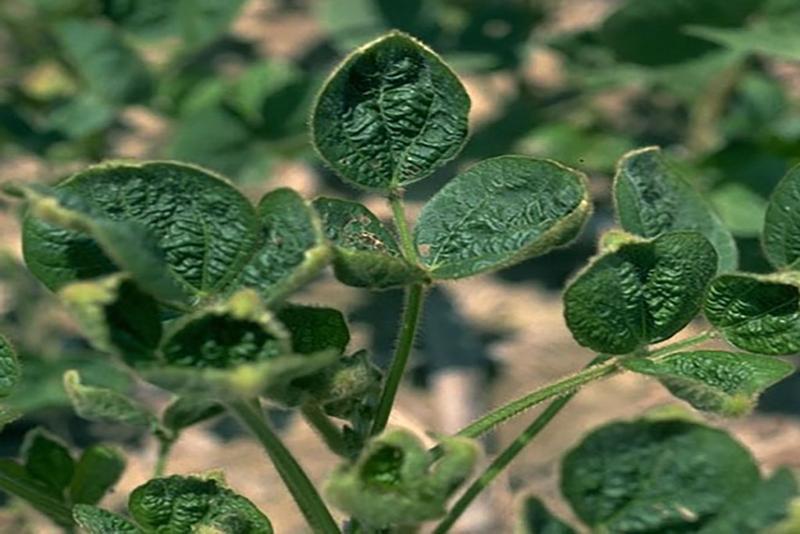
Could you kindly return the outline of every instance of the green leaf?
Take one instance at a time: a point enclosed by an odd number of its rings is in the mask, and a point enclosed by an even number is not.
[[[386,192],[423,179],[457,154],[466,140],[470,102],[465,90],[456,76],[433,51],[411,37],[398,32],[391,32],[353,52],[332,74],[321,91],[312,114],[312,140],[323,158],[346,182],[364,189]]]
[[[110,273],[115,270],[107,255],[121,268],[129,272],[141,288],[156,295],[170,291],[159,287],[172,285],[198,297],[222,289],[233,280],[251,255],[257,236],[257,222],[254,211],[248,200],[225,180],[197,167],[169,162],[149,162],[138,164],[114,162],[91,167],[70,177],[56,186],[55,192],[70,211],[64,212],[46,198],[39,202],[34,199],[23,226],[23,250],[30,270],[50,288],[55,290],[70,282]],[[86,231],[99,242],[100,246],[88,236],[74,229]]]
[[[80,139],[102,131],[112,125],[116,117],[117,110],[110,104],[106,102],[96,95],[91,94],[81,94],[54,109],[49,118],[50,125],[55,128],[65,133],[68,137]]]
[[[795,367],[784,361],[743,353],[734,353],[719,351],[692,351],[671,354],[657,360],[644,358],[628,359],[623,361],[623,366],[638,373],[655,376],[676,396],[688,402],[697,409],[718,413],[728,416],[740,416],[749,413],[756,403],[758,397],[764,390],[793,373]]]
[[[800,259],[800,208],[800,195],[800,165],[792,168],[782,179],[773,191],[767,208],[764,225],[763,242],[764,251],[767,258],[775,267],[782,269],[795,269]]]
[[[69,526],[73,523],[69,507],[64,503],[62,495],[49,484],[36,478],[27,472],[25,468],[12,460],[0,459],[0,489],[25,501],[42,513],[49,517],[60,526]]]
[[[568,326],[578,343],[601,353],[626,354],[646,345],[667,339],[682,329],[700,310],[708,285],[716,271],[717,256],[711,244],[702,235],[692,232],[673,232],[651,240],[623,243],[595,258],[564,292],[565,318]]]
[[[14,389],[19,382],[21,377],[21,368],[14,348],[4,336],[0,335],[0,398],[8,396]]]
[[[409,263],[404,259],[394,234],[370,211],[359,203],[340,199],[320,197],[313,201],[313,206],[319,214],[327,237],[333,245],[334,251],[333,265],[336,277],[343,283],[356,287],[366,287],[372,289],[384,289],[404,286],[425,280],[427,276],[423,270]]]
[[[779,355],[800,352],[800,279],[790,273],[774,275],[755,275],[740,273],[720,275],[710,285],[704,308],[705,315],[711,324],[720,330],[727,341],[739,348],[761,354]]]
[[[399,429],[389,430],[374,438],[368,443],[355,463],[340,465],[326,482],[325,491],[332,504],[359,520],[364,525],[377,529],[407,525],[413,525],[444,515],[446,500],[470,474],[478,458],[478,448],[474,441],[460,437],[449,437],[441,440],[442,456],[435,462],[432,454],[424,448],[418,439],[407,431]]]
[[[741,28],[719,28],[706,26],[692,25],[684,28],[685,33],[697,37],[702,38],[737,51],[752,54],[763,54],[779,59],[794,61],[800,61],[800,41],[796,29],[799,21],[797,17],[781,18],[776,17]]]
[[[184,429],[193,425],[224,413],[224,407],[219,403],[207,398],[188,396],[179,396],[172,400],[165,409],[162,415],[162,425],[176,434]]]
[[[514,532],[517,534],[574,534],[577,532],[566,523],[551,513],[540,499],[533,496],[529,496],[524,499],[521,508],[521,512],[517,527]]]
[[[137,426],[150,427],[155,423],[155,417],[145,406],[127,396],[107,388],[89,386],[82,384],[78,371],[70,370],[65,373],[63,378],[64,386],[73,408],[79,417],[92,421],[118,423]]]
[[[71,311],[80,324],[84,333],[98,350],[118,355],[130,364],[145,360],[152,360],[162,334],[159,306],[155,300],[140,290],[128,275],[120,273],[89,281],[69,283],[59,291],[59,295]]]
[[[278,319],[290,333],[292,349],[295,353],[304,354],[310,354],[329,349],[335,350],[340,354],[345,350],[350,340],[350,333],[344,316],[337,310],[329,308],[295,305],[287,305],[278,312]]]
[[[117,105],[142,101],[149,97],[152,89],[152,81],[145,63],[111,26],[103,24],[99,21],[71,19],[56,24],[55,35],[58,44],[58,48],[92,93],[109,103]]]
[[[78,504],[73,507],[73,516],[76,523],[89,534],[143,534],[143,531],[123,517],[95,506],[83,504]]]
[[[632,533],[691,532],[722,510],[739,496],[748,492],[759,482],[758,469],[748,451],[724,432],[685,421],[640,421],[626,423],[613,423],[592,432],[574,449],[567,454],[562,462],[561,479],[562,492],[578,516],[594,530],[603,532]]]
[[[69,485],[74,473],[75,463],[67,447],[61,441],[40,428],[36,428],[26,435],[22,448],[22,453],[26,472],[32,477],[47,485],[55,495],[62,495],[65,488]]]
[[[785,468],[780,468],[770,478],[761,481],[742,497],[734,500],[711,521],[700,529],[700,534],[759,534],[765,532],[765,528],[773,526],[788,517],[790,501],[798,495],[798,484],[792,472]]]
[[[292,189],[282,188],[270,192],[263,197],[258,206],[259,230],[259,238],[252,256],[244,267],[239,283],[241,286],[255,288],[270,303],[280,301],[287,295],[312,279],[327,265],[331,253],[325,241],[320,222],[311,207]]]
[[[235,493],[213,478],[171,476],[151,480],[133,491],[129,500],[129,510],[135,521],[147,532],[239,532],[251,534],[269,534],[273,532],[269,519],[264,515],[247,499]]]
[[[642,237],[653,238],[667,232],[683,230],[696,231],[705,236],[714,246],[719,257],[719,268],[721,272],[735,270],[738,263],[738,255],[735,242],[730,232],[697,191],[672,167],[658,147],[650,147],[630,152],[620,159],[614,181],[614,202],[621,226],[626,230]]]
[[[117,448],[105,445],[95,445],[86,449],[78,460],[69,488],[70,502],[77,504],[94,504],[100,501],[103,497],[119,480],[126,466],[125,456]]]
[[[502,156],[477,163],[445,185],[423,208],[414,231],[414,239],[422,259],[434,278],[445,279],[460,278],[509,266],[566,244],[577,236],[591,211],[586,179],[583,174],[552,161],[519,156]]]
[[[352,355],[340,357],[336,363],[314,374],[298,378],[292,382],[292,389],[301,392],[318,403],[323,404],[327,414],[345,419],[349,417],[359,404],[369,397],[370,393],[379,391],[381,382],[381,372],[370,360],[365,350]]]
[[[654,66],[660,66],[690,60],[717,47],[704,39],[684,34],[683,27],[694,24],[727,27],[738,26],[761,5],[762,0],[704,0],[700,2],[693,0],[628,0],[603,22],[599,37],[613,52],[618,60]]]

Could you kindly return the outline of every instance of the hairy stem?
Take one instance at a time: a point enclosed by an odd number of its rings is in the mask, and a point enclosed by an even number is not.
[[[405,208],[402,199],[398,193],[391,193],[388,198],[392,211],[395,225],[400,241],[401,248],[404,258],[409,262],[413,264],[418,263],[418,255],[414,246],[411,233],[405,213]]]
[[[341,431],[322,410],[318,405],[310,403],[306,403],[301,408],[303,415],[307,421],[317,432],[331,451],[340,456],[348,456],[348,448],[345,442]]]
[[[716,338],[719,334],[714,330],[707,330],[697,335],[686,339],[669,344],[659,349],[650,352],[648,356],[655,358],[676,352],[689,347],[693,346],[702,342]]]
[[[253,401],[241,400],[230,403],[229,408],[258,439],[269,456],[276,469],[298,505],[313,532],[339,534],[340,530],[314,486],[289,450],[285,446],[264,419],[260,404],[257,400]]]
[[[406,288],[405,302],[396,349],[387,375],[382,390],[371,429],[370,435],[375,435],[381,432],[386,425],[413,346],[424,302],[424,287],[420,284],[415,284]]]
[[[550,403],[544,411],[505,449],[498,455],[484,471],[467,489],[453,505],[443,520],[438,524],[433,532],[435,534],[442,534],[448,531],[462,515],[478,495],[491,484],[494,480],[514,459],[555,417],[569,402],[578,391],[574,390]],[[587,368],[601,363],[609,357],[601,355],[591,361]]]

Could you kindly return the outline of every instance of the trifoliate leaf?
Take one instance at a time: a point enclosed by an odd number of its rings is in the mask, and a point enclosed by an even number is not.
[[[785,175],[775,188],[770,199],[766,212],[763,237],[763,246],[766,257],[774,266],[780,269],[796,269],[800,255],[800,166],[796,166]]]
[[[422,260],[434,278],[445,279],[460,278],[509,266],[566,244],[576,237],[591,212],[586,180],[583,174],[551,161],[519,156],[502,156],[477,163],[456,177],[438,192],[424,207],[414,230],[414,240]]]
[[[720,330],[726,340],[735,346],[755,353],[772,355],[791,354],[800,351],[800,279],[789,272],[775,275],[755,275],[740,273],[721,275],[710,284],[703,312],[710,323]]]
[[[667,339],[683,328],[699,311],[708,285],[715,273],[717,265],[717,256],[711,244],[702,235],[692,232],[667,233],[655,239],[621,244],[615,249],[600,255],[572,282],[564,293],[565,317],[567,324],[578,343],[599,352],[624,355],[646,345]]]
[[[278,320],[283,324],[290,334],[292,348],[295,353],[308,354],[328,349],[332,349],[342,353],[350,341],[350,333],[344,316],[337,310],[329,308],[295,305],[287,305],[278,312]]]
[[[73,516],[76,523],[88,534],[143,534],[143,531],[123,517],[95,506],[83,504],[76,504],[73,508]]]
[[[327,265],[330,254],[321,226],[316,214],[296,192],[287,188],[271,191],[260,200],[257,212],[259,223],[259,238],[252,255],[243,268],[240,285],[258,290],[270,302],[279,301],[289,293],[306,283],[315,276]]]
[[[575,530],[563,521],[551,513],[540,499],[533,496],[525,498],[520,509],[520,514],[515,531],[516,534],[576,534]]]
[[[6,397],[11,393],[21,378],[21,370],[17,355],[13,347],[6,338],[0,335],[0,397]]]
[[[327,237],[334,246],[334,270],[337,278],[343,283],[357,287],[366,287],[372,289],[384,289],[394,287],[402,287],[415,282],[423,281],[428,277],[423,270],[405,260],[394,235],[375,215],[364,206],[358,203],[339,199],[322,197],[314,200],[313,205],[319,214]]]
[[[329,478],[325,487],[326,495],[336,507],[358,519],[361,523],[373,528],[386,528],[391,526],[414,525],[444,515],[446,500],[470,474],[478,458],[478,448],[472,440],[459,437],[445,438],[441,444],[443,455],[436,461],[415,436],[404,430],[397,429],[387,431],[371,440],[366,446],[354,464],[342,464]]]
[[[25,470],[30,476],[47,485],[56,495],[60,495],[69,484],[73,476],[75,463],[66,445],[57,438],[51,435],[39,427],[26,434],[22,448]]]
[[[69,492],[71,502],[77,504],[95,504],[118,482],[125,468],[126,463],[124,455],[115,447],[103,445],[95,445],[86,449],[81,456],[75,466],[74,474],[70,483]]]
[[[158,303],[151,297],[140,290],[127,274],[119,273],[88,281],[74,282],[65,286],[59,291],[59,295],[79,322],[85,335],[98,350],[118,355],[131,365],[141,361],[152,360],[162,334],[162,328]]]
[[[154,479],[137,488],[131,493],[128,506],[131,515],[137,524],[146,532],[204,532],[269,534],[273,532],[269,519],[259,511],[253,503],[224,486],[221,482],[213,478],[171,476],[163,478]]]
[[[612,423],[592,432],[574,449],[567,454],[562,462],[561,481],[562,492],[578,516],[595,531],[648,534],[694,531],[742,495],[748,493],[759,480],[758,470],[751,455],[745,448],[722,431],[686,421],[640,421],[626,423]]]
[[[783,361],[750,354],[718,351],[693,351],[676,353],[657,359],[639,358],[623,360],[623,365],[630,370],[656,377],[676,396],[688,402],[697,409],[718,413],[728,416],[738,416],[747,414],[754,406],[758,397],[765,389],[790,375],[795,370],[792,365]]]
[[[460,81],[435,53],[411,37],[398,32],[392,32],[356,50],[333,72],[321,91],[312,114],[312,138],[320,154],[344,181],[367,190],[387,191],[399,188],[426,177],[459,152],[467,136],[470,101]]]
[[[155,423],[155,417],[146,407],[124,395],[108,388],[88,386],[81,383],[80,375],[76,370],[70,370],[65,373],[63,379],[65,389],[73,408],[79,417],[92,421],[118,423],[137,426],[149,427]]]
[[[667,232],[684,230],[700,232],[715,246],[719,259],[720,272],[735,270],[738,262],[738,252],[732,235],[702,196],[670,165],[657,146],[631,151],[620,159],[614,181],[614,202],[621,226],[627,231],[646,238],[653,238]]]

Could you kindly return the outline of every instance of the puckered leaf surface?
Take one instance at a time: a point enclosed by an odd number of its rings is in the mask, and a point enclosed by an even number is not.
[[[722,272],[734,270],[738,262],[738,254],[733,236],[699,193],[671,166],[657,146],[631,151],[619,161],[614,181],[614,195],[615,205],[621,226],[627,231],[643,237],[653,238],[666,232],[684,230],[696,231],[702,234],[713,244],[719,257],[719,267]]]
[[[704,312],[709,322],[720,330],[727,341],[737,347],[757,353],[774,355],[791,354],[800,351],[800,279],[790,273],[785,273],[774,275],[754,275],[742,273],[733,273],[720,276],[711,283],[705,303]]]
[[[562,491],[577,515],[595,531],[648,534],[694,531],[733,502],[750,491],[759,481],[758,469],[748,451],[724,432],[693,423],[679,420],[651,421],[642,420],[628,423],[613,423],[592,432],[574,449],[567,454],[562,463],[561,480]]]
[[[574,239],[591,212],[585,175],[554,162],[521,156],[502,156],[477,163],[456,177],[440,190],[424,207],[414,230],[414,239],[422,260],[434,278],[447,279],[460,278],[504,267],[547,252]]]
[[[343,180],[364,189],[386,191],[406,185],[424,178],[458,153],[467,136],[470,101],[460,81],[435,53],[411,37],[398,32],[392,32],[362,47],[349,56],[328,79],[317,100],[312,117],[312,134],[314,142],[321,155]]]
[[[717,256],[712,245],[702,235],[692,232],[673,232],[651,240],[636,242],[622,242],[597,258],[572,282],[564,293],[565,319],[575,339],[581,344],[599,352],[618,354],[628,353],[645,345],[667,339],[683,328],[699,311],[708,285],[717,270]]]
[[[770,199],[766,212],[763,239],[763,247],[767,258],[775,267],[793,269],[797,268],[800,258],[800,166],[796,166],[788,172],[775,188]]]
[[[21,368],[14,348],[6,338],[0,335],[0,397],[6,397],[11,393],[20,379],[21,375]]]
[[[315,200],[313,205],[321,217],[326,236],[334,246],[334,268],[337,278],[347,285],[377,289],[399,287],[424,280],[427,275],[422,269],[407,262],[403,257],[395,236],[374,214],[361,204],[345,200],[321,197]]]
[[[784,361],[751,354],[719,351],[694,351],[675,353],[657,360],[645,358],[628,359],[622,363],[625,367],[634,371],[656,377],[676,396],[688,402],[698,409],[733,416],[744,415],[752,409],[759,395],[767,388],[791,374],[795,370],[792,365]]]

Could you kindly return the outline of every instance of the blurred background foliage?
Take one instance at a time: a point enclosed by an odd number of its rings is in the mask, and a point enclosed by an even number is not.
[[[768,194],[785,171],[800,159],[800,0],[1,0],[0,5],[0,174],[3,179],[57,179],[91,162],[120,157],[179,159],[207,166],[256,191],[272,187],[290,161],[315,179],[313,191],[326,189],[353,196],[315,158],[308,141],[307,118],[311,102],[326,73],[346,52],[388,29],[397,28],[418,37],[443,55],[466,82],[474,101],[471,138],[459,159],[409,192],[410,199],[424,200],[456,170],[471,161],[508,152],[553,158],[589,173],[600,213],[579,245],[542,261],[532,260],[501,275],[511,280],[540,279],[547,287],[560,287],[576,265],[593,252],[596,233],[610,223],[608,191],[616,160],[630,148],[660,144],[714,205],[740,243],[742,269],[759,272],[764,264],[757,239]],[[0,255],[0,328],[18,345],[25,368],[24,382],[9,404],[64,424],[63,416],[47,416],[66,401],[60,385],[63,370],[78,367],[89,382],[123,389],[130,385],[125,375],[99,363],[87,344],[67,328],[53,299],[22,268],[13,254]],[[429,344],[450,342],[452,333],[432,328]],[[377,323],[374,302],[359,312]],[[390,317],[382,339],[392,340],[395,317]]]

